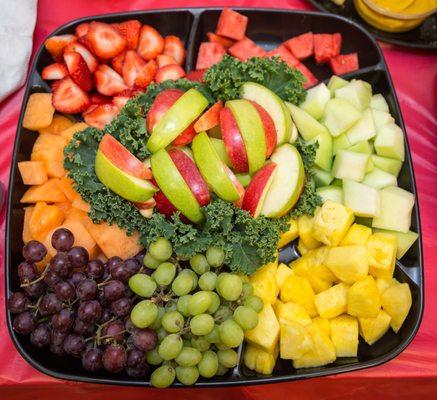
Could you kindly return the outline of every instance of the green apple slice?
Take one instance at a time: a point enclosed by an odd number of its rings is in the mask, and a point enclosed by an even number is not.
[[[315,165],[324,170],[329,172],[331,170],[333,158],[333,151],[332,136],[327,132],[320,134],[312,140],[310,141],[311,143],[318,142],[318,147],[316,151],[316,155],[314,161]]]
[[[329,134],[328,130],[314,118],[309,114],[305,111],[294,105],[286,101],[286,106],[291,114],[292,120],[296,126],[298,131],[303,138],[308,141],[312,139],[321,134],[327,133]]]
[[[166,147],[182,132],[205,110],[209,103],[207,99],[198,91],[194,89],[189,89],[170,107],[154,128],[152,133],[147,143],[148,149],[153,153],[161,149]]]
[[[233,202],[239,199],[240,195],[229,174],[232,173],[219,156],[206,132],[202,132],[196,135],[192,143],[192,148],[196,164],[202,176],[212,190],[221,198],[226,201]]]
[[[204,217],[198,202],[187,184],[165,149],[161,149],[151,157],[151,165],[154,178],[165,195],[174,206],[186,217],[194,223],[200,223]]]
[[[99,149],[96,154],[95,167],[95,171],[98,178],[102,183],[115,193],[129,201],[142,203],[150,199],[158,189],[149,181],[132,176],[124,172],[111,163],[103,154]]]
[[[250,174],[246,173],[242,173],[238,174],[235,174],[235,175],[244,188],[248,186],[252,178]]]
[[[216,137],[210,137],[211,142],[221,160],[229,167],[232,168],[232,164],[228,156],[223,140],[215,138]]]

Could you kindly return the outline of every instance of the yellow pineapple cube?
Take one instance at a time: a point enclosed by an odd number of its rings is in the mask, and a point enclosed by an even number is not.
[[[360,331],[360,334],[366,342],[370,345],[374,343],[378,340],[386,333],[390,326],[391,319],[390,315],[381,309],[377,316],[372,318],[358,318]]]
[[[343,246],[358,245],[365,245],[369,237],[371,236],[372,232],[372,228],[356,223],[354,223],[350,228],[342,240],[340,244]]]
[[[280,328],[279,323],[277,319],[274,311],[271,304],[265,304],[262,310],[258,315],[258,322],[257,326],[253,329],[245,332],[245,337],[248,342],[261,348],[268,352],[272,353],[278,341]]]
[[[284,303],[293,302],[299,304],[304,307],[310,316],[311,317],[317,316],[317,312],[314,301],[314,292],[309,282],[306,278],[295,275],[291,275],[285,282],[280,293],[280,298]]]
[[[380,294],[381,296],[383,292],[391,286],[396,283],[400,283],[394,278],[389,279],[385,278],[377,278],[375,281]]]
[[[331,331],[330,322],[328,319],[320,317],[317,317],[312,319],[312,323],[317,325],[329,336],[331,335]]]
[[[306,248],[301,238],[299,238],[297,248],[298,251],[302,256],[306,254],[309,250],[310,249]]]
[[[307,250],[308,249],[313,249],[319,247],[322,243],[314,238],[312,234],[313,222],[313,218],[307,215],[303,215],[298,218],[297,224],[298,222],[298,228],[300,239]]]
[[[376,317],[380,311],[381,305],[381,297],[380,295],[374,279],[370,274],[367,277],[354,283],[350,288],[348,292],[347,303],[347,313],[353,316],[369,318],[370,317]]]
[[[291,302],[285,303],[282,302],[278,299],[276,303],[273,306],[276,316],[280,324],[292,323],[296,323],[300,325],[305,326],[310,325],[312,321],[308,313],[304,307],[296,303]]]
[[[412,304],[412,299],[410,287],[407,283],[395,283],[384,291],[381,297],[381,302],[383,310],[387,312],[391,317],[390,325],[394,332],[397,333],[405,320],[408,314]]]
[[[356,357],[358,349],[358,339],[359,333],[358,322],[356,318],[346,315],[341,315],[330,320],[331,334],[331,339],[335,347],[337,357]]]
[[[275,276],[276,283],[278,287],[279,290],[281,290],[283,285],[285,281],[289,276],[294,274],[290,267],[283,263],[281,263],[278,267]]]
[[[269,353],[255,346],[247,345],[244,353],[243,360],[245,365],[250,369],[262,374],[268,375],[272,373],[278,356],[278,346],[274,349],[273,353]]]
[[[277,247],[281,248],[288,244],[299,236],[298,224],[296,220],[294,219],[290,219],[289,224],[290,222],[290,226],[289,229],[285,232],[281,234]]]
[[[312,237],[328,246],[338,246],[341,241],[348,231],[354,220],[354,214],[352,210],[342,205],[331,200],[327,200],[322,206],[316,209],[312,226]]]
[[[395,266],[397,247],[397,240],[395,236],[390,234],[377,232],[370,236],[366,244],[368,252],[369,268],[369,273],[376,278],[392,278]]]
[[[364,279],[368,274],[369,267],[367,257],[367,248],[363,245],[352,245],[348,246],[331,247],[325,262],[327,268],[340,280],[348,284],[352,284],[361,279]]]
[[[279,289],[276,283],[275,275],[272,271],[272,269],[268,264],[258,270],[250,276],[250,282],[252,285],[254,290],[254,294],[258,296],[263,300],[264,304],[272,304],[276,301],[279,291]]]
[[[285,359],[292,360],[297,359],[301,357],[312,349],[312,342],[311,337],[307,329],[299,324],[291,322],[280,324],[280,358]]]
[[[315,304],[318,312],[321,317],[329,319],[337,316],[347,311],[347,300],[348,296],[349,286],[344,283],[339,283],[324,291],[315,295]]]

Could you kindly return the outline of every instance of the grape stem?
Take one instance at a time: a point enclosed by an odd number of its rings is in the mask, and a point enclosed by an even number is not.
[[[46,276],[46,271],[48,271],[49,267],[49,265],[47,265],[44,270],[38,278],[32,281],[26,283],[20,284],[20,287],[24,288],[36,283],[44,279],[45,274]]]

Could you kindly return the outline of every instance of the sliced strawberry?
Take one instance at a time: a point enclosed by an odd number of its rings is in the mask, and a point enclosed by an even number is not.
[[[166,80],[176,80],[184,77],[185,76],[185,72],[181,66],[177,65],[168,65],[158,69],[156,73],[155,80],[158,84]]]
[[[150,60],[155,59],[158,55],[162,53],[164,48],[164,39],[156,29],[148,25],[145,25],[141,28],[137,50],[137,51],[140,56],[146,60]]]
[[[232,46],[235,42],[235,40],[224,37],[216,34],[212,32],[207,32],[207,37],[209,42],[218,43],[222,45],[226,48],[228,48]]]
[[[94,73],[97,68],[99,63],[98,61],[86,46],[78,42],[73,42],[65,47],[64,52],[69,51],[73,51],[77,52],[82,56],[86,63],[91,73]]]
[[[140,93],[140,91],[135,89],[127,89],[114,96],[112,100],[113,104],[117,106],[120,110],[124,107],[128,100]]]
[[[126,46],[126,41],[111,25],[104,23],[94,21],[90,23],[88,32],[86,36],[92,51],[99,57],[106,59],[112,58],[116,56],[124,50]]]
[[[73,51],[65,51],[64,54],[64,60],[67,67],[70,75],[77,85],[87,92],[93,88],[93,81],[92,76],[85,61],[81,55],[77,52]]]
[[[81,37],[86,35],[88,32],[89,27],[89,23],[80,23],[75,29],[75,33],[77,37]]]
[[[124,22],[116,24],[111,24],[120,34],[126,41],[127,45],[127,49],[136,50],[138,44],[141,27],[142,25],[140,21],[136,20],[129,20]]]
[[[62,57],[64,49],[68,44],[76,40],[76,36],[69,34],[55,36],[48,38],[45,42],[45,46],[48,52],[52,55],[56,62],[62,61]]]
[[[93,105],[97,105],[110,103],[112,102],[112,98],[107,96],[105,96],[99,93],[91,93],[90,95],[89,93],[89,98],[90,106]]]
[[[112,96],[119,93],[124,90],[128,88],[125,83],[122,77],[115,71],[107,65],[99,65],[99,66],[94,75],[95,82],[96,86],[98,92],[106,96]]]
[[[148,87],[151,82],[155,79],[157,72],[158,69],[156,61],[152,60],[150,60],[139,72],[136,78],[135,83],[135,87],[143,88],[144,89]],[[167,67],[162,67],[165,68]]]
[[[187,79],[191,81],[199,82],[202,83],[203,81],[203,75],[205,74],[206,70],[207,69],[199,69],[187,73],[185,77]]]
[[[171,56],[164,54],[159,54],[156,59],[158,67],[159,68],[169,65],[177,64],[176,60]]]
[[[219,125],[220,121],[220,112],[223,107],[222,101],[219,101],[211,107],[198,119],[194,125],[194,129],[196,132],[200,132],[208,130],[213,128],[218,125]]]
[[[82,115],[84,119],[85,123],[98,129],[102,129],[109,123],[117,116],[119,112],[119,108],[113,104],[108,103],[108,104],[95,105],[91,105]]]
[[[78,113],[84,111],[88,107],[89,103],[89,97],[70,77],[66,77],[56,83],[54,90],[53,88],[52,102],[54,107],[58,112],[72,114]]]
[[[47,80],[55,80],[62,79],[68,75],[68,70],[65,64],[61,63],[54,63],[45,67],[42,71],[41,75],[42,79]]]
[[[111,63],[114,70],[121,75],[122,74],[123,66],[125,59],[127,50],[120,53],[120,54],[113,58]]]
[[[163,54],[170,56],[180,65],[182,66],[185,60],[186,55],[186,51],[183,43],[179,37],[171,35],[165,37],[164,42],[164,47]]]
[[[123,65],[122,71],[122,75],[123,79],[128,86],[131,87],[135,84],[136,79],[139,73],[144,67],[146,63],[138,54],[138,53],[133,50],[127,50],[125,58]]]

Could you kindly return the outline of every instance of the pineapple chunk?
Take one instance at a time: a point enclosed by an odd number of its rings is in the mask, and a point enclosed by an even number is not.
[[[304,244],[301,238],[299,238],[297,248],[298,251],[302,256],[306,254],[309,250]]]
[[[273,306],[276,316],[280,324],[296,323],[302,326],[306,326],[311,324],[311,319],[304,307],[296,303],[291,302],[285,303],[282,302],[278,299],[276,303]]]
[[[276,251],[275,260],[265,265],[258,270],[268,270],[275,275],[278,267],[278,256],[280,255]]]
[[[290,226],[289,229],[285,232],[281,234],[277,247],[281,248],[288,244],[299,236],[298,224],[296,220],[294,219],[290,219],[289,224],[290,222]]]
[[[356,318],[346,315],[342,315],[330,320],[331,334],[331,339],[335,347],[337,357],[356,357],[358,349],[358,322]]]
[[[280,333],[280,358],[292,360],[300,358],[306,353],[312,350],[312,342],[311,337],[306,328],[296,323],[290,322],[285,324],[281,324]]]
[[[319,247],[321,243],[313,237],[312,233],[313,223],[313,218],[307,215],[303,215],[298,218],[298,228],[300,239],[307,250],[312,249]]]
[[[329,246],[338,246],[354,221],[354,215],[352,210],[342,205],[331,200],[327,200],[322,206],[316,209],[312,227],[312,236],[317,240]]]
[[[318,312],[321,317],[329,319],[337,316],[347,311],[347,301],[349,286],[344,283],[340,283],[323,292],[319,293],[315,296],[315,304]]]
[[[329,336],[331,335],[331,331],[330,322],[328,319],[320,317],[317,317],[312,320],[312,323],[317,325]]]
[[[391,317],[390,325],[394,332],[397,333],[405,320],[408,314],[412,304],[412,299],[410,287],[407,283],[398,283],[392,285],[384,291],[381,297],[381,302],[383,310],[387,312]]]
[[[369,275],[365,278],[354,283],[350,288],[348,292],[347,305],[347,313],[353,316],[369,318],[378,316],[381,306],[381,297],[373,277]]]
[[[315,296],[312,288],[308,280],[308,279],[299,276],[293,275],[286,280],[280,293],[280,298],[284,303],[293,302],[299,304],[304,307],[310,316],[311,317],[317,316],[317,312],[314,301]]]
[[[371,228],[367,227],[367,226],[356,223],[354,223],[350,228],[346,234],[346,235],[342,240],[340,244],[343,246],[356,245],[360,244],[365,245],[369,237],[371,236],[372,232]]]
[[[377,278],[375,281],[380,294],[381,296],[383,292],[391,286],[396,283],[400,283],[394,278],[389,279],[385,278]]]
[[[265,304],[262,310],[258,315],[258,322],[257,326],[253,329],[245,332],[245,337],[248,342],[253,345],[257,346],[270,353],[272,353],[278,341],[280,328],[279,323],[277,319],[274,311],[271,304]]]
[[[271,270],[271,268],[266,265],[258,270],[250,276],[250,281],[252,284],[254,290],[254,294],[258,296],[263,300],[264,304],[272,304],[276,301],[279,291],[279,289],[276,283],[275,274]]]
[[[254,346],[248,345],[245,350],[243,359],[244,363],[248,368],[257,372],[258,373],[267,375],[271,374],[274,368],[278,354],[278,347],[276,347],[273,353],[269,353],[259,348]]]
[[[328,269],[340,280],[348,284],[352,284],[357,281],[366,277],[369,269],[367,257],[367,248],[363,245],[352,245],[350,246],[342,246],[330,248],[328,255],[325,262]]]
[[[390,315],[383,310],[380,310],[377,316],[372,318],[358,318],[360,330],[360,334],[366,342],[370,345],[374,343],[378,340],[386,333],[390,326],[391,319]]]
[[[294,274],[290,267],[283,263],[281,263],[278,267],[278,268],[275,275],[276,284],[277,284],[279,290],[281,290],[283,285],[285,281],[289,276]]]
[[[392,278],[395,266],[397,247],[397,241],[394,235],[383,233],[373,233],[368,240],[366,245],[368,251],[369,269],[369,273],[376,278]]]

